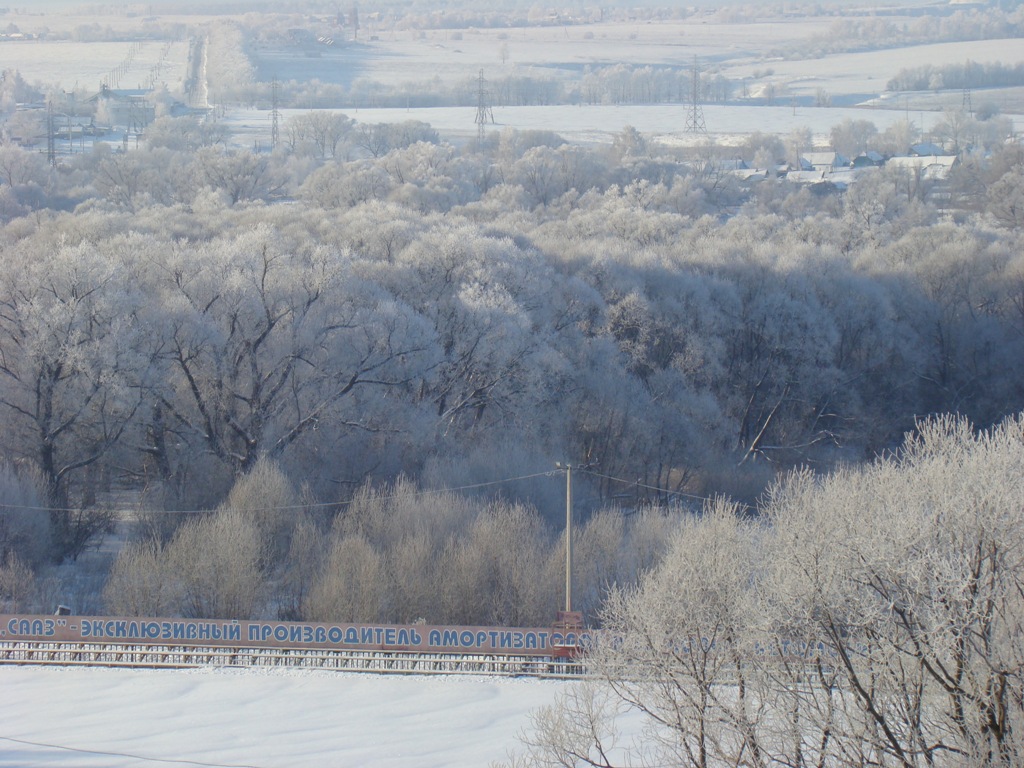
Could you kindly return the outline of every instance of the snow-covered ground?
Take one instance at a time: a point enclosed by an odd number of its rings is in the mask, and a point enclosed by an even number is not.
[[[27,668],[0,666],[0,767],[117,768],[170,765],[270,768],[433,768],[479,768],[503,759],[518,746],[517,734],[529,725],[530,712],[553,701],[566,682],[478,677],[400,677],[279,670],[145,670],[58,668]]]
[[[180,90],[187,68],[188,43],[184,41],[170,42],[143,41],[136,46],[129,42],[26,41],[4,43],[0,50],[4,60],[2,67],[14,66],[27,82],[54,86],[70,92],[80,89],[90,94],[98,92],[105,81],[110,87],[132,90],[149,88],[153,83],[166,83],[171,90]]]
[[[537,26],[509,29],[399,29],[369,18],[359,42],[316,47],[257,44],[248,52],[262,80],[339,82],[349,87],[360,81],[403,87],[428,81],[475,90],[479,72],[488,81],[515,75],[537,79],[579,79],[586,70],[623,62],[687,72],[697,59],[703,69],[715,69],[752,97],[770,87],[778,106],[704,105],[703,110],[708,133],[720,144],[740,143],[753,132],[783,135],[809,127],[817,144],[827,144],[831,127],[848,118],[871,120],[881,132],[896,121],[909,120],[925,134],[942,118],[942,107],[960,107],[961,92],[892,95],[885,92],[887,82],[903,68],[964,62],[1016,64],[1024,62],[1024,40],[1013,39],[915,45],[898,48],[827,55],[815,59],[791,58],[790,54],[811,49],[834,33],[832,17],[723,23],[717,16],[701,14],[684,20]],[[115,76],[120,87],[133,88],[156,79],[177,95],[186,75],[189,46],[184,39],[168,45],[46,40],[4,43],[0,52],[27,80],[95,92],[103,79]],[[494,107],[495,128],[548,129],[576,142],[607,143],[627,124],[656,140],[677,146],[704,139],[684,132],[687,105],[660,104],[634,107],[590,106]],[[347,110],[347,114],[363,123],[418,120],[430,123],[448,140],[456,142],[476,137],[476,106],[438,109]],[[226,114],[235,147],[270,146],[270,110],[227,108]],[[18,15],[5,15],[28,33],[45,25],[65,30],[100,21],[118,28],[141,22],[128,16]],[[978,91],[976,104],[988,100],[1001,105],[1004,115],[1018,110],[1023,97],[1003,91]],[[152,21],[199,29],[208,18],[163,15]],[[809,104],[824,103],[826,95],[836,108],[814,109]],[[285,121],[294,113],[284,109]]]

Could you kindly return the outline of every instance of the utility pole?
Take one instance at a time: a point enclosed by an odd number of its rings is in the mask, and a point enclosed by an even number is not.
[[[572,495],[572,466],[567,464],[566,469],[566,562],[565,585],[565,612],[568,613],[572,611],[572,507],[573,502]]]
[[[579,639],[583,626],[583,616],[581,612],[572,610],[572,524],[573,510],[572,465],[567,463],[563,466],[560,462],[556,462],[556,468],[566,471],[566,483],[565,574],[565,593],[564,610],[558,612],[553,629],[562,635],[563,642],[555,648],[555,656],[574,657],[580,650]]]
[[[356,41],[358,37],[358,32],[360,27],[359,20],[358,7],[357,3],[353,3],[351,7],[349,18],[349,24],[352,30],[352,40]]]
[[[556,469],[565,471],[566,479],[566,515],[565,536],[566,540],[565,555],[565,589],[564,612],[569,614],[572,610],[572,512],[573,505],[572,488],[572,465],[555,462]]]

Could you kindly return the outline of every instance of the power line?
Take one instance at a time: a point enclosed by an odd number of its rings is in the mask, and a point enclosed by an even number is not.
[[[445,494],[490,487],[548,476],[556,473],[549,471],[545,471],[520,476],[438,489],[421,489],[408,494],[400,494],[396,493],[378,496],[376,498],[389,500],[408,495],[416,497]],[[358,498],[345,501],[310,503],[282,506],[254,507],[231,507],[252,512],[263,511],[289,511],[350,506],[359,502]],[[0,503],[0,510],[8,510],[49,513],[53,512],[76,513],[85,511],[79,508],[67,508],[8,504]],[[146,510],[151,514],[188,515],[204,514],[216,510],[206,509],[193,509],[191,510]]]
[[[22,745],[104,757],[114,757],[149,763],[197,766],[201,768],[264,768],[249,764],[223,764],[181,759],[161,758],[156,758],[133,754],[109,751],[94,750],[40,742],[5,736],[0,736],[0,740]]]
[[[375,499],[387,501],[409,496],[416,498],[434,496],[493,487],[560,474],[560,470],[546,470],[523,475],[503,478],[495,480],[434,489],[418,489],[409,493],[392,493],[374,496]],[[654,492],[665,497],[685,499],[706,503],[712,501],[712,497],[693,494],[640,482],[639,479],[629,480],[593,470],[584,466],[573,466],[575,472],[618,483],[628,487]],[[229,507],[250,512],[311,510],[316,509],[342,508],[357,504],[361,500],[357,498],[342,501],[310,503],[281,506],[255,507]],[[8,504],[0,503],[0,511],[7,510],[47,513],[81,513],[83,509]],[[197,515],[217,511],[213,509],[170,510],[146,510],[147,514],[164,515]],[[740,504],[744,509],[754,510],[750,505]]]
[[[639,480],[628,480],[583,468],[579,468],[579,472],[619,483],[634,488],[652,491],[670,497],[676,497],[706,503],[713,501],[713,497],[703,496],[669,489],[640,482]],[[754,511],[754,507],[744,503],[736,503],[740,507],[747,510]]]

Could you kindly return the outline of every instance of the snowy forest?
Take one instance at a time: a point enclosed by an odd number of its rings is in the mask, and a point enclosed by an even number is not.
[[[122,141],[87,140],[66,122],[68,155],[25,145],[45,93],[7,69],[0,85],[0,568],[0,612],[50,613],[60,604],[79,614],[548,627],[564,603],[567,480],[574,484],[573,606],[604,639],[586,652],[591,678],[539,713],[510,766],[1018,766],[1024,753],[1024,229],[1024,151],[995,101],[941,111],[928,137],[957,160],[939,177],[912,163],[866,168],[853,183],[797,183],[804,155],[823,148],[809,128],[784,135],[751,131],[739,142],[664,143],[628,125],[606,142],[569,141],[556,131],[480,125],[477,137],[452,139],[418,118],[384,124],[361,119],[354,105],[473,105],[482,77],[437,86],[289,81],[272,145],[241,148],[217,104],[262,105],[278,90],[252,63],[283,37],[279,23],[211,23],[203,45],[187,43],[192,107],[177,117],[168,90],[153,88],[152,121]],[[651,104],[681,99],[697,69],[620,65],[580,69],[566,82],[510,71],[491,82],[496,103]],[[1020,9],[991,9],[895,24],[867,17],[836,20],[829,36],[792,50],[795,58],[875,46],[1020,35]],[[965,62],[893,70],[888,89],[915,88],[920,109],[941,90],[1020,84],[1020,64]],[[827,151],[868,160],[906,155],[925,129],[912,123],[907,96],[904,119],[879,129],[869,118],[836,120]],[[736,98],[735,84],[711,70],[702,81],[708,103]],[[644,715],[644,739],[618,743],[620,716]],[[404,22],[446,32],[448,21],[416,6]],[[66,39],[122,40],[124,31],[80,27]],[[548,24],[549,14],[515,3],[523,27]],[[96,108],[100,123],[114,120],[115,104]],[[343,26],[356,34],[354,4]]]
[[[984,428],[1024,408],[1024,271],[1020,243],[1022,172],[1016,144],[958,167],[945,196],[929,195],[929,180],[902,169],[881,169],[843,193],[819,194],[777,178],[743,183],[709,147],[686,159],[654,151],[637,131],[626,129],[611,146],[572,146],[550,132],[495,131],[482,143],[455,148],[422,123],[363,125],[339,114],[312,111],[286,123],[283,150],[270,154],[226,149],[211,129],[194,118],[160,118],[146,133],[146,144],[126,154],[98,148],[52,169],[41,155],[13,146],[0,147],[3,211],[0,316],[0,388],[6,507],[0,541],[14,604],[44,608],[70,588],[81,611],[285,616],[499,623],[545,622],[558,605],[563,487],[556,460],[578,466],[580,534],[595,553],[577,575],[582,609],[595,618],[605,585],[630,582],[658,558],[672,520],[717,493],[754,507],[777,478],[797,467],[823,473],[890,454],[923,417],[952,412]],[[187,559],[221,544],[245,561],[244,595],[194,594],[160,569],[201,576]],[[104,592],[105,572],[54,579],[46,564],[72,562],[111,532],[125,498],[135,512],[131,538]],[[741,153],[786,152],[781,139],[755,134]],[[204,561],[225,562],[229,553],[209,550]],[[134,575],[152,574],[150,592]]]

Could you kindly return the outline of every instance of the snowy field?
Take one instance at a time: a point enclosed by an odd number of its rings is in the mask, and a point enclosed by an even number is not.
[[[188,42],[147,41],[136,45],[124,42],[25,41],[0,43],[0,69],[12,67],[18,70],[27,82],[51,85],[70,92],[80,88],[89,93],[98,92],[105,80],[110,87],[126,89],[147,89],[153,82],[166,84],[171,91],[180,90],[186,76],[188,49]],[[121,73],[114,71],[123,66]],[[110,80],[112,73],[116,82]]]
[[[136,768],[143,765],[191,765],[266,768],[481,768],[504,758],[519,745],[515,736],[529,725],[529,712],[552,701],[567,682],[475,677],[401,677],[290,671],[197,670],[142,670],[0,667],[0,766],[15,768]]]
[[[359,43],[343,45],[352,72],[340,72],[334,67],[336,54],[328,51],[322,59],[307,57],[303,51],[295,51],[289,59],[280,48],[274,51],[256,49],[252,52],[261,78],[276,76],[285,81],[300,70],[302,79],[316,79],[326,82],[349,82],[357,77],[392,85],[423,81],[427,76],[448,83],[474,79],[481,68],[489,78],[512,74],[559,77],[576,76],[586,67],[610,66],[625,61],[631,65],[690,69],[695,55],[707,64],[722,61],[755,62],[770,56],[777,45],[797,46],[800,42],[826,33],[831,19],[811,19],[755,24],[717,24],[697,21],[524,27],[508,29],[377,30],[370,25]],[[288,59],[296,69],[286,68]]]
[[[787,97],[811,98],[819,88],[828,92],[835,102],[858,103],[880,96],[885,90],[887,84],[901,69],[912,69],[927,65],[938,66],[961,64],[969,60],[978,64],[993,64],[999,62],[1008,65],[1024,62],[1024,39],[1002,39],[996,40],[919,45],[892,49],[832,55],[812,60],[772,61],[769,65],[773,73],[771,77]],[[735,80],[751,77],[758,67],[748,64],[723,67],[723,75]]]
[[[365,19],[359,42],[315,47],[253,45],[249,51],[260,79],[319,81],[347,86],[366,81],[397,87],[428,82],[475,89],[478,72],[488,80],[512,75],[577,81],[585,70],[622,62],[687,72],[697,56],[703,69],[714,69],[753,94],[771,85],[777,106],[703,105],[708,132],[721,144],[740,143],[754,131],[783,135],[809,127],[817,144],[827,144],[831,128],[846,118],[871,120],[880,131],[906,118],[926,133],[942,119],[941,108],[961,106],[961,92],[885,95],[886,83],[903,68],[964,62],[1016,64],[1024,62],[1024,39],[935,44],[802,59],[796,56],[834,35],[835,17],[761,21],[703,13],[683,20],[538,26],[504,29],[401,29],[383,19]],[[29,82],[52,83],[68,90],[98,91],[102,81],[128,61],[116,85],[130,89],[161,81],[179,98],[187,67],[188,43],[184,40],[171,43],[151,42],[141,44],[38,41],[0,44],[3,66],[15,66]],[[494,107],[495,129],[551,130],[576,143],[607,143],[628,124],[656,141],[671,145],[693,144],[701,138],[685,133],[686,105],[592,106]],[[202,17],[165,15],[138,19],[123,14],[95,17],[50,13],[0,15],[26,31],[45,27],[68,30],[95,23],[117,29],[133,25],[196,29],[211,21]],[[366,109],[345,111],[352,118],[365,123],[417,120],[432,124],[445,139],[456,143],[476,137],[475,107],[423,109]],[[232,132],[232,145],[245,148],[270,146],[270,111],[229,107],[223,115]],[[974,101],[1002,103],[1004,115],[1024,103],[1022,94],[978,91]],[[809,107],[823,91],[834,105],[827,109]],[[282,13],[282,25],[292,21]]]

